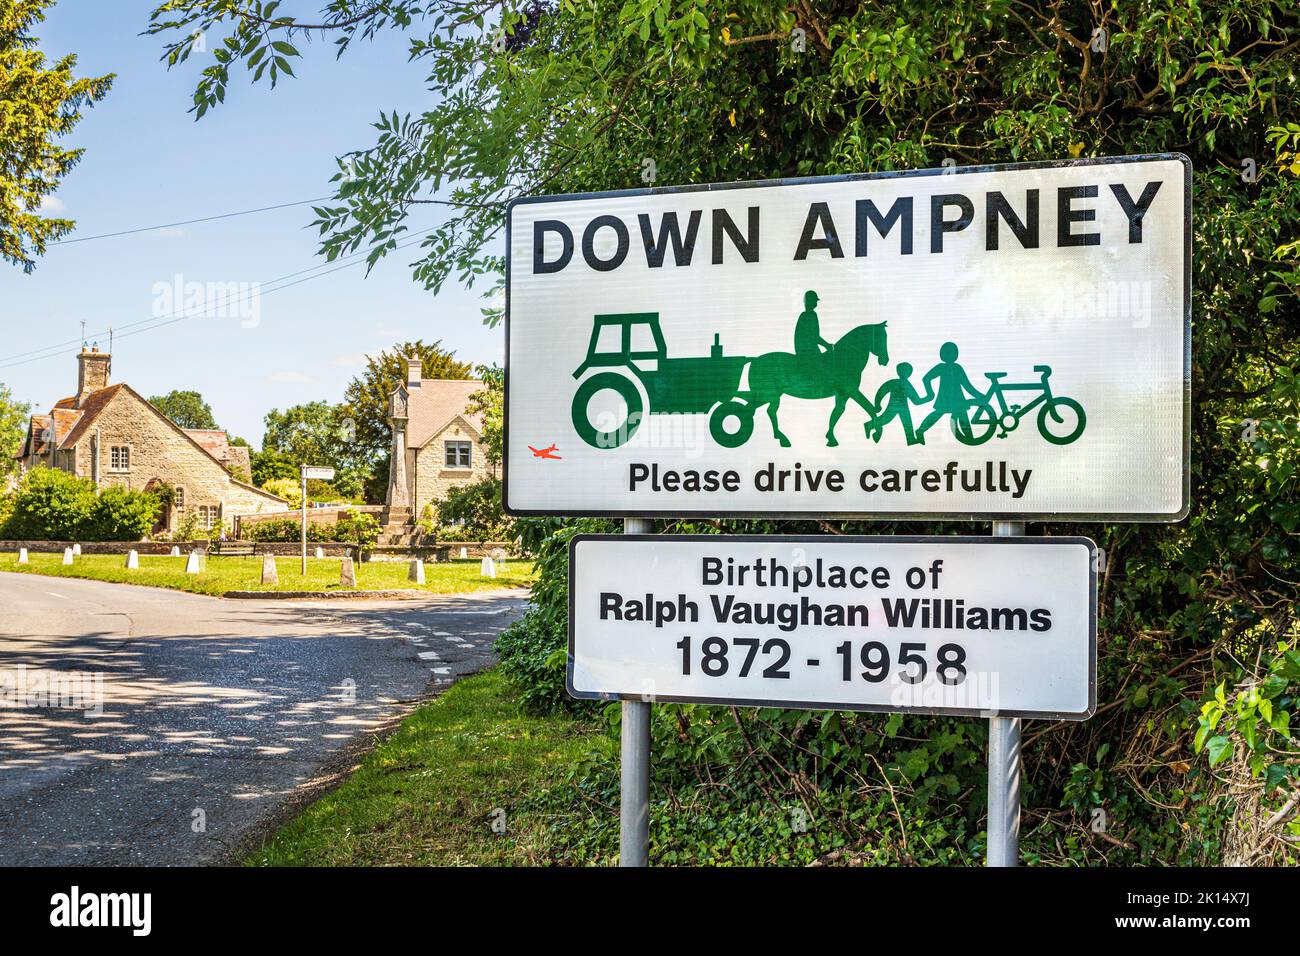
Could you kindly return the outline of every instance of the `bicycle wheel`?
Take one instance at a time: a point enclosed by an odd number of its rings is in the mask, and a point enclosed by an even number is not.
[[[970,425],[970,431],[964,434],[955,419],[951,419],[953,434],[964,444],[974,446],[982,444],[992,436],[998,425],[998,416],[987,402],[972,402],[968,418]]]
[[[1073,442],[1082,434],[1086,424],[1086,415],[1081,405],[1071,398],[1054,397],[1043,406],[1039,413],[1037,426],[1043,438],[1054,444],[1063,445]]]

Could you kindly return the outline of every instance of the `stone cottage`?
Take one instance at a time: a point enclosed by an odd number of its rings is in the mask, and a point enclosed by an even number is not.
[[[84,348],[78,355],[77,393],[56,403],[48,415],[33,415],[18,457],[22,471],[41,466],[54,467],[94,481],[99,488],[117,485],[143,491],[165,483],[175,488],[175,501],[160,519],[158,530],[174,530],[186,513],[195,513],[204,527],[211,527],[236,515],[289,510],[287,501],[247,483],[250,470],[248,448],[231,445],[225,431],[181,429],[126,383],[109,384],[111,355]]]
[[[395,543],[403,540],[426,506],[444,497],[450,490],[495,475],[495,469],[489,465],[481,440],[484,423],[481,415],[468,409],[471,396],[485,387],[479,380],[423,379],[420,360],[408,359],[407,381],[390,395],[389,418],[393,434],[390,456],[389,484],[384,515],[385,540]]]

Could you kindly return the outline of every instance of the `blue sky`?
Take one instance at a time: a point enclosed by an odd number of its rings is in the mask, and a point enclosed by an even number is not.
[[[462,359],[478,362],[502,361],[503,332],[483,327],[479,311],[487,285],[468,291],[449,284],[436,298],[411,280],[407,253],[399,249],[366,277],[363,263],[260,297],[257,313],[191,317],[158,329],[127,336],[121,327],[170,312],[166,291],[187,283],[259,283],[321,265],[308,205],[219,221],[53,247],[30,275],[0,264],[0,380],[39,411],[76,390],[76,352],[84,319],[88,338],[107,348],[102,330],[115,326],[112,381],[126,382],[146,396],[181,388],[197,389],[209,401],[221,426],[259,445],[266,411],[320,398],[336,402],[367,354],[407,339],[441,340]],[[196,123],[189,111],[195,74],[207,61],[197,53],[184,68],[168,72],[160,61],[161,39],[140,36],[153,3],[142,0],[59,0],[39,30],[40,47],[51,59],[71,51],[78,55],[77,75],[118,74],[109,94],[64,141],[87,152],[56,194],[56,208],[78,224],[70,239],[330,195],[336,156],[371,145],[378,111],[417,112],[429,104],[421,66],[407,62],[405,40],[397,32],[355,47],[338,62],[329,43],[296,44],[305,56],[276,90],[248,84],[241,66],[233,74],[225,105]],[[51,357],[19,364],[26,352],[72,342]],[[220,302],[236,303],[227,285],[206,286]],[[426,207],[411,222],[437,222],[441,214]]]

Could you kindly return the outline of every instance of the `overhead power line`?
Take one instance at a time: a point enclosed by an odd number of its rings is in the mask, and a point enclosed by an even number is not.
[[[320,197],[320,198],[304,200],[261,207],[187,220],[130,229],[96,235],[59,240],[49,243],[50,246],[71,244],[154,231],[161,229],[214,221],[324,201],[334,197]]]
[[[269,280],[259,285],[258,297],[283,290],[359,264],[371,251],[367,249],[349,255],[337,262],[323,263]],[[239,294],[225,296],[222,300],[206,305],[202,311],[188,312],[170,316],[157,316],[107,328],[87,337],[96,338],[112,333],[115,338],[124,338],[162,328],[187,319],[205,317],[212,309],[220,309]],[[79,345],[84,339],[71,340],[0,358],[0,369],[11,368],[55,357],[70,345]],[[408,247],[424,240],[422,232],[396,245],[392,251]]]

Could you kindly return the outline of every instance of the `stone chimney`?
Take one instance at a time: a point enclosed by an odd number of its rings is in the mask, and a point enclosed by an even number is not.
[[[97,347],[83,348],[78,355],[78,377],[77,406],[81,407],[88,396],[92,393],[108,386],[111,361],[111,356],[107,353],[100,353]]]
[[[407,373],[407,389],[420,387],[422,375],[422,361],[418,358],[407,358],[407,364],[408,368]]]

